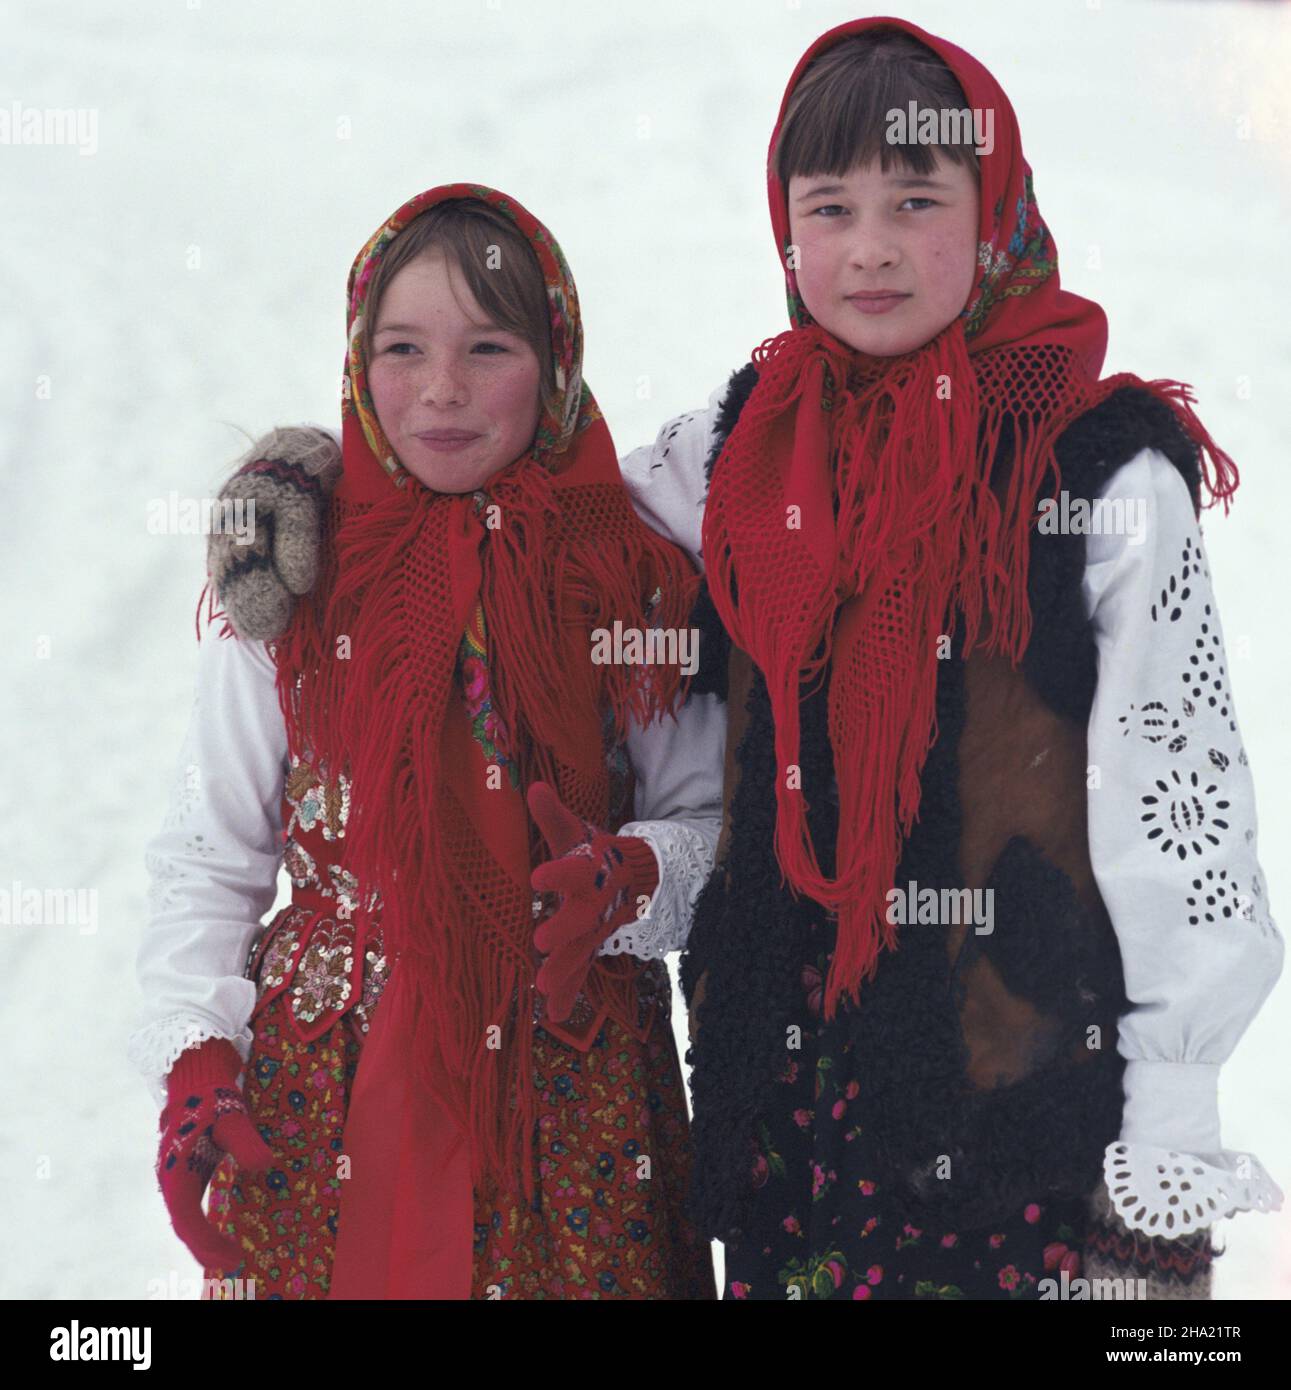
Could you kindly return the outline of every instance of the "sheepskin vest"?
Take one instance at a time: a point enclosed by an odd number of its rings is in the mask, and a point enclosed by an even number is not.
[[[965,661],[958,639],[938,670],[937,740],[924,767],[920,818],[905,843],[894,886],[901,891],[990,890],[994,924],[988,933],[970,923],[899,926],[898,949],[881,953],[877,973],[830,1024],[851,1040],[867,1128],[884,1154],[884,1180],[904,1194],[913,1219],[982,1226],[1040,1193],[1055,1199],[1088,1195],[1100,1182],[1104,1148],[1118,1137],[1124,1100],[1116,1021],[1127,1006],[1117,939],[1094,878],[1088,847],[1086,730],[1097,678],[1097,652],[1082,598],[1084,534],[1035,534],[1032,539],[1028,585],[1034,631],[1019,668],[975,651]],[[704,1233],[721,1240],[738,1233],[749,1186],[753,1136],[786,1058],[786,1030],[801,1010],[804,965],[832,944],[834,926],[820,906],[783,888],[774,852],[774,725],[765,681],[744,653],[733,649],[704,590],[692,619],[701,632],[701,669],[692,688],[725,695],[729,713],[723,828],[715,870],[698,902],[681,978],[688,1002],[705,976],[691,1052],[696,1164],[690,1209]],[[1072,499],[1094,500],[1118,467],[1149,445],[1167,454],[1198,499],[1200,461],[1168,407],[1129,387],[1072,422],[1057,444],[1062,486]],[[828,688],[802,701],[803,786],[834,785],[826,718]],[[733,376],[721,410],[708,475],[756,379],[752,363]],[[833,873],[837,799],[816,796],[808,816],[823,871]],[[1011,441],[1005,435],[996,468],[1007,468]]]

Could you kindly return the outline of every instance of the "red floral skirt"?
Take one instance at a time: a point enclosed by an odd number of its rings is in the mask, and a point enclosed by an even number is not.
[[[644,1043],[610,1020],[587,1052],[578,1051],[538,1028],[534,1040],[535,1079],[540,1099],[534,1201],[476,1192],[472,1296],[479,1298],[545,1298],[714,1299],[715,1292],[708,1246],[696,1239],[681,1211],[691,1162],[683,1084],[666,1008],[661,1008]],[[243,1087],[252,1117],[277,1160],[265,1173],[240,1174],[226,1156],[211,1181],[209,1208],[212,1220],[246,1252],[237,1269],[206,1271],[207,1280],[255,1280],[255,1298],[310,1299],[328,1295],[342,1185],[336,1174],[350,1092],[361,1053],[363,1032],[352,1009],[309,1042],[301,1039],[291,1017],[289,992],[268,998],[254,1020],[254,1041]]]

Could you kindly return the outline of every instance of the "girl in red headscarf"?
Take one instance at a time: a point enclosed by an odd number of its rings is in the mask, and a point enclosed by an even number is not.
[[[964,51],[903,21],[870,18],[836,28],[812,45],[791,77],[768,154],[768,191],[792,318],[672,444],[679,466],[709,470],[703,531],[706,582],[731,644],[726,815],[717,869],[697,907],[683,978],[692,1007],[696,1219],[727,1246],[726,1295],[737,1298],[1035,1298],[1072,1296],[1071,1280],[1111,1275],[1136,1281],[1121,1297],[1207,1297],[1213,1220],[1281,1198],[1254,1158],[1221,1148],[1216,1074],[1277,977],[1283,955],[1256,857],[1253,801],[1196,514],[1203,493],[1228,501],[1237,473],[1194,416],[1185,386],[1101,374],[1107,326],[1100,307],[1063,289],[1008,97]]]
[[[341,450],[324,431],[287,431],[254,452],[244,476],[279,503],[268,530],[295,508],[326,513],[320,556],[277,556],[304,598],[270,646],[226,630],[204,644],[185,789],[149,854],[158,896],[139,962],[150,1015],[133,1041],[136,1059],[166,1093],[157,1173],[176,1228],[223,1296],[302,1298],[711,1298],[709,1257],[680,1213],[687,1172],[685,1113],[659,923],[661,835],[630,815],[633,787],[625,750],[654,742],[638,768],[685,760],[697,715],[670,716],[684,685],[681,665],[598,661],[597,641],[610,628],[679,630],[695,596],[691,563],[638,519],[594,398],[581,378],[581,324],[572,276],[551,234],[511,198],[477,185],[445,185],[410,200],[376,231],[351,269]],[[259,931],[281,861],[293,880],[292,902]],[[711,864],[710,823],[668,826]],[[667,817],[671,791],[656,782],[644,798]],[[266,564],[264,544],[239,558],[248,575]]]

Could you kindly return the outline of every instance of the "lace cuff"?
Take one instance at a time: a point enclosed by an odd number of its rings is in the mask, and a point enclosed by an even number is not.
[[[167,1097],[166,1079],[175,1062],[183,1052],[211,1038],[228,1038],[237,1049],[244,1063],[248,1060],[253,1039],[250,1027],[244,1027],[237,1035],[230,1037],[225,1029],[211,1020],[192,1015],[172,1015],[149,1024],[133,1033],[128,1040],[127,1055],[130,1062],[143,1075],[151,1093],[160,1107],[165,1105]]]
[[[689,933],[694,904],[712,869],[718,826],[710,821],[659,820],[626,823],[616,833],[641,838],[651,846],[659,866],[659,884],[644,915],[624,924],[600,947],[599,955],[631,954],[643,959],[658,959],[683,948]]]
[[[1127,1228],[1167,1240],[1188,1234],[1242,1210],[1273,1211],[1282,1207],[1283,1193],[1254,1156],[1229,1150],[1203,1154],[1186,1154],[1154,1145],[1119,1142],[1109,1145],[1104,1155],[1104,1177],[1113,1207]]]
[[[1168,1239],[1184,1235],[1241,1210],[1269,1211],[1281,1207],[1283,1194],[1254,1156],[1222,1148],[1218,1112],[1218,1064],[1130,1059],[1124,1071],[1125,1102],[1120,1139],[1104,1152],[1104,1175],[1113,1208],[1131,1230]]]

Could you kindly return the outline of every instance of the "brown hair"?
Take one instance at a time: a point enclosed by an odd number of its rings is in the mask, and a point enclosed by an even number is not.
[[[912,100],[921,108],[964,110],[968,105],[963,89],[945,62],[928,46],[897,29],[879,28],[842,40],[816,58],[801,76],[790,97],[774,155],[774,169],[786,188],[793,175],[827,175],[839,177],[878,158],[885,173],[894,162],[922,176],[934,170],[934,149],[947,159],[980,172],[972,144],[891,143],[887,137],[889,111],[906,111]]]
[[[435,204],[410,222],[389,244],[373,276],[362,332],[364,358],[371,363],[372,345],[383,293],[400,269],[432,249],[444,252],[457,267],[483,312],[500,328],[516,333],[532,347],[539,359],[542,396],[548,401],[556,396],[556,384],[546,286],[538,260],[524,235],[506,215],[477,199],[461,198]]]

